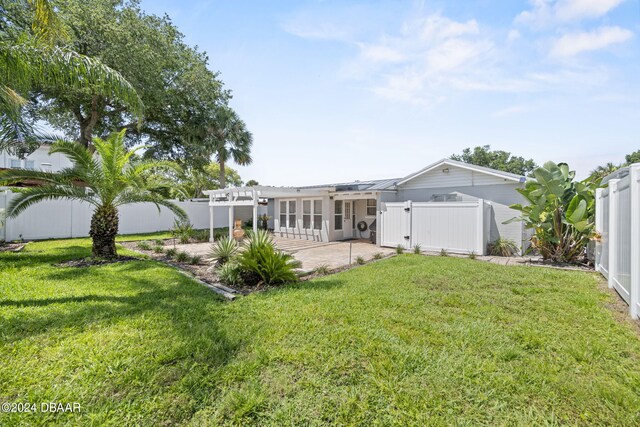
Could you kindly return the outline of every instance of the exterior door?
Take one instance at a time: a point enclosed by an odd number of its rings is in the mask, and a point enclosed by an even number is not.
[[[348,239],[353,237],[353,230],[352,205],[352,201],[344,201],[343,225],[343,239]]]

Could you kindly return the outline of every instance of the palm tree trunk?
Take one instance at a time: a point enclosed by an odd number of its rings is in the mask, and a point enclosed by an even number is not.
[[[219,162],[219,184],[220,188],[225,188],[226,186],[225,166],[225,162],[221,159]]]
[[[119,221],[118,216],[118,212],[116,208],[110,205],[97,207],[91,219],[90,237],[91,235],[93,242],[92,252],[94,257],[109,258],[117,258],[115,242],[115,238],[118,232]]]

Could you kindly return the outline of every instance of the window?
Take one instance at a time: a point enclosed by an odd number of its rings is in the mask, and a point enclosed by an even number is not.
[[[303,229],[309,229],[322,230],[322,200],[303,200]]]
[[[287,228],[296,228],[296,200],[284,200],[280,202],[280,212],[279,216],[280,222],[280,227]]]
[[[377,204],[375,199],[367,199],[366,202],[366,216],[373,217],[377,216],[376,215]]]
[[[461,201],[461,197],[457,194],[455,193],[451,193],[453,194],[433,194],[431,197],[431,201],[436,202],[450,202]]]
[[[35,170],[35,161],[33,160],[26,160],[25,163],[25,168],[29,170]]]
[[[17,159],[10,159],[10,168],[14,169],[16,168],[20,168],[22,167],[21,162],[21,160]]]
[[[343,202],[340,200],[336,200],[335,202],[334,217],[334,226],[335,230],[342,230],[342,226],[343,222],[342,215]]]

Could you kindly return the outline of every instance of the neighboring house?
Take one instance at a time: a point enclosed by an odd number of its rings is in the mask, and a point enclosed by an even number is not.
[[[424,249],[436,250],[445,249],[455,252],[486,253],[486,243],[502,238],[513,240],[522,250],[528,237],[521,222],[503,223],[517,216],[518,212],[509,208],[511,204],[525,202],[524,198],[515,190],[524,185],[526,177],[447,159],[443,159],[403,178],[354,182],[326,185],[294,187],[251,187],[208,191],[211,206],[251,205],[251,199],[268,199],[269,225],[277,235],[327,242],[354,239],[368,239],[380,246],[392,246],[401,245],[408,248],[418,244]]]
[[[0,151],[0,170],[7,169],[15,169],[19,168],[33,170],[39,170],[51,172],[56,172],[68,167],[72,167],[72,162],[65,156],[59,153],[49,154],[50,145],[46,144],[41,146],[32,153],[22,159],[17,156],[9,154],[5,151]],[[22,185],[30,185],[30,183],[25,183]]]

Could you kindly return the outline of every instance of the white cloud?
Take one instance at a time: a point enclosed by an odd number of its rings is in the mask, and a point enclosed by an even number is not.
[[[619,27],[601,27],[593,31],[588,31],[569,33],[562,36],[553,43],[550,52],[551,56],[556,57],[571,57],[583,52],[599,50],[606,48],[611,45],[625,42],[629,40],[633,37],[633,32]]]
[[[391,47],[383,45],[376,45],[360,44],[362,57],[368,60],[375,62],[401,62],[405,60],[406,56],[402,52],[395,49]]]
[[[536,27],[542,27],[556,23],[574,21],[589,18],[597,18],[604,15],[621,4],[625,0],[531,0],[532,9],[521,12],[516,18],[514,22],[530,25]]]
[[[512,29],[508,32],[507,37],[507,42],[511,43],[519,39],[521,36],[520,32],[514,29]]]
[[[505,117],[509,117],[529,110],[529,107],[528,107],[524,105],[515,105],[495,112],[494,111],[493,116],[498,118]]]

